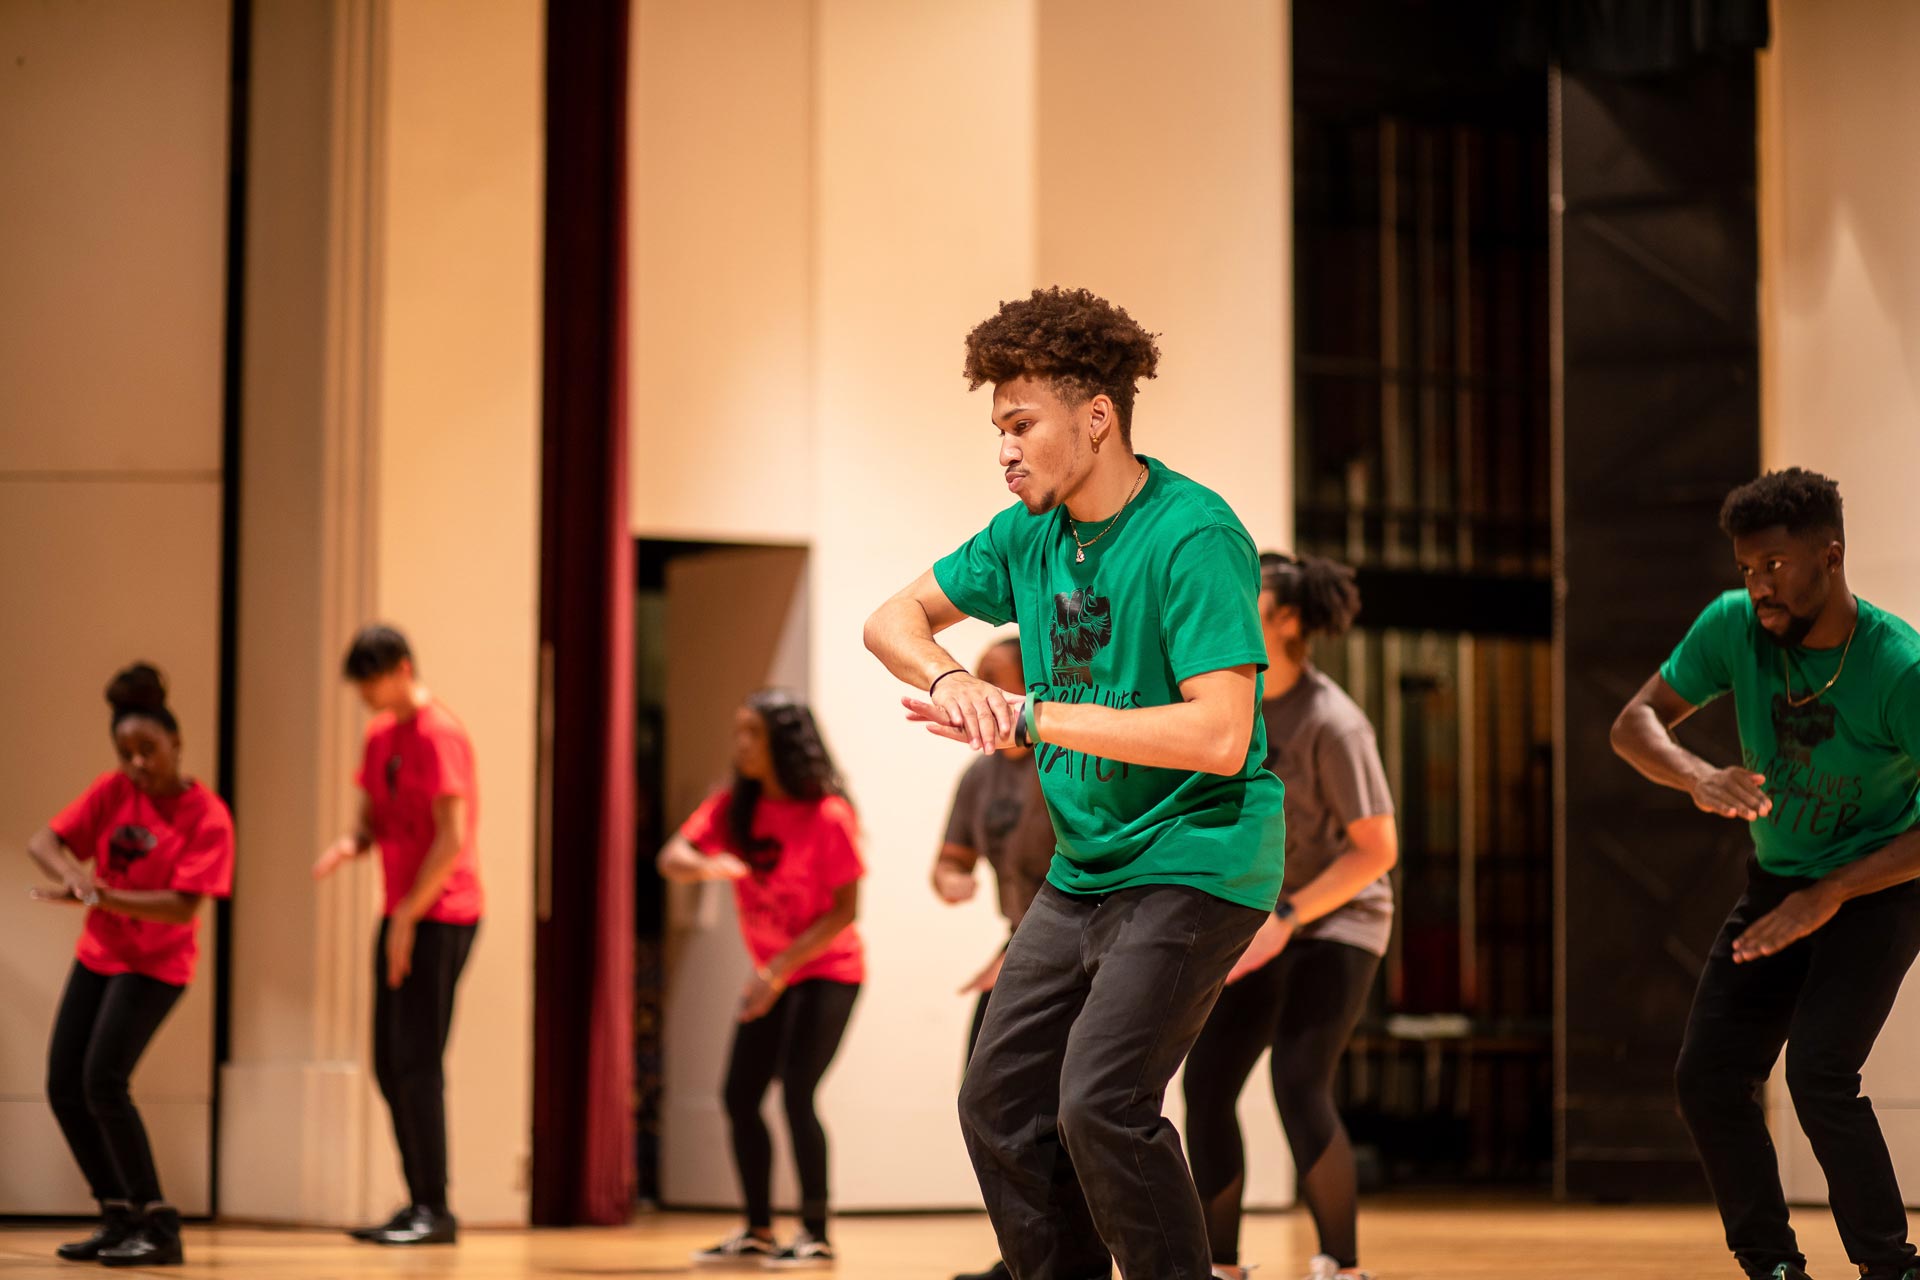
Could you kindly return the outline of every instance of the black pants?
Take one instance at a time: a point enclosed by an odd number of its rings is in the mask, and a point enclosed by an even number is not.
[[[815,1237],[826,1238],[829,1195],[827,1136],[815,1110],[814,1094],[841,1043],[860,989],[858,984],[806,979],[785,990],[765,1016],[737,1025],[723,1091],[749,1226],[768,1229],[772,1223],[772,1142],[760,1108],[773,1079],[779,1078],[801,1192],[803,1224]]]
[[[1805,1265],[1793,1232],[1759,1095],[1784,1043],[1787,1081],[1793,1105],[1828,1181],[1832,1212],[1850,1259],[1872,1277],[1895,1277],[1916,1261],[1891,1160],[1869,1100],[1861,1094],[1859,1074],[1920,946],[1920,880],[1849,901],[1822,929],[1768,958],[1735,965],[1731,941],[1790,893],[1814,882],[1771,875],[1749,864],[1748,887],[1714,943],[1698,986],[1676,1071],[1678,1101],[1706,1168],[1731,1248],[1749,1275],[1765,1275],[1779,1262]]]
[[[66,1140],[97,1201],[128,1201],[139,1207],[162,1199],[159,1183],[145,1127],[128,1091],[131,1072],[185,988],[137,974],[99,975],[76,962],[70,973],[56,1017],[49,1048],[47,1096]]]
[[[1116,1259],[1124,1276],[1155,1280],[1208,1280],[1210,1269],[1202,1210],[1173,1125],[1161,1114],[1166,1085],[1202,1028],[1229,970],[1265,918],[1265,912],[1233,904],[1186,886],[1150,886],[1094,896],[1070,896],[1049,885],[1042,889],[1012,940],[961,1090],[960,1113],[965,1138],[1004,1257],[1016,1280],[1104,1280]]]
[[[1355,1216],[1356,1182],[1351,1147],[1333,1101],[1336,1070],[1364,1006],[1380,961],[1373,953],[1345,943],[1309,938],[1292,941],[1274,960],[1224,990],[1188,1058],[1184,1077],[1188,1146],[1196,1186],[1205,1207],[1213,1261],[1237,1265],[1245,1152],[1235,1106],[1259,1055],[1271,1047],[1269,1066],[1273,1092],[1297,1173],[1301,1196],[1315,1220],[1321,1251],[1347,1267],[1358,1266]]]
[[[386,950],[388,922],[383,919],[376,942],[373,1055],[376,1080],[390,1111],[405,1178],[412,1203],[443,1212],[447,1209],[448,1164],[444,1091],[443,1055],[451,1029],[456,987],[479,926],[422,921],[417,922],[410,971],[397,989],[388,988]]]

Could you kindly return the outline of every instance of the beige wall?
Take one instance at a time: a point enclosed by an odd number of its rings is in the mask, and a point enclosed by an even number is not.
[[[630,310],[628,367],[633,428],[648,444],[630,468],[630,504],[636,531],[650,536],[796,542],[811,528],[811,495],[805,483],[810,449],[812,0],[634,0],[632,8],[629,216]]]
[[[481,858],[489,910],[465,978],[447,1062],[454,1208],[471,1224],[525,1222],[530,1144],[534,718],[538,527],[543,13],[538,0],[410,0],[404,5],[308,0],[256,10],[255,214],[250,244],[246,442],[240,662],[241,824],[274,852],[237,913],[233,1059],[224,1079],[223,1207],[236,1217],[337,1223],[384,1213],[401,1194],[386,1113],[373,1094],[367,1062],[371,943],[378,912],[377,871],[363,862],[315,891],[304,869],[352,813],[351,771],[363,718],[337,669],[350,630],[373,615],[393,619],[410,633],[429,684],[467,723],[479,763]]]
[[[29,902],[23,888],[36,880],[21,851],[25,839],[114,761],[101,691],[120,664],[148,657],[170,675],[190,773],[212,783],[220,760],[215,730],[218,647],[227,106],[227,5],[221,0],[154,6],[134,0],[102,0],[89,5],[0,4],[0,173],[6,174],[0,213],[0,477],[0,657],[9,672],[0,709],[20,745],[0,779],[0,843],[10,861],[11,887],[0,899],[0,984],[8,993],[0,1023],[0,1213],[85,1212],[91,1204],[43,1099],[46,1041],[81,920],[80,913]],[[205,1212],[210,1190],[212,913],[203,912],[201,970],[136,1073],[133,1090],[151,1130],[165,1190],[188,1212]]]
[[[635,532],[809,543],[812,697],[862,813],[869,869],[861,910],[872,976],[822,1100],[833,1131],[836,1199],[844,1207],[972,1206],[978,1199],[952,1110],[971,1002],[954,994],[1005,936],[986,897],[958,911],[937,906],[925,878],[963,756],[903,725],[894,682],[861,648],[860,625],[874,606],[1004,506],[984,391],[970,396],[959,374],[963,334],[1002,300],[1056,281],[1105,289],[1166,338],[1164,375],[1140,393],[1140,445],[1225,491],[1260,540],[1284,542],[1290,531],[1285,8],[1264,4],[1222,4],[1196,17],[1138,0],[1116,5],[1025,0],[899,6],[886,0],[789,0],[743,24],[736,5],[641,0],[635,50],[634,366]],[[1256,1198],[1286,1199],[1292,1187],[1276,1125],[1264,1117],[1253,1132]],[[971,662],[990,634],[972,623],[949,636],[955,654]],[[678,1162],[700,1162],[668,1145],[668,1185],[711,1185],[703,1165],[675,1184]],[[669,1044],[669,1082],[698,1089],[701,1065],[676,1073]],[[1174,175],[1145,181],[1137,145]]]
[[[1769,468],[1803,464],[1836,478],[1847,503],[1849,584],[1863,596],[1911,621],[1920,620],[1920,545],[1913,536],[1911,479],[1920,472],[1920,238],[1920,170],[1900,159],[1911,152],[1910,125],[1920,114],[1920,9],[1901,0],[1785,0],[1776,7],[1773,49],[1761,59],[1764,460]],[[1920,1072],[1911,1049],[1920,1039],[1920,998],[1909,984],[1863,1073],[1910,1203],[1920,1201]],[[1824,1200],[1825,1182],[1777,1084],[1769,1093],[1791,1197]]]

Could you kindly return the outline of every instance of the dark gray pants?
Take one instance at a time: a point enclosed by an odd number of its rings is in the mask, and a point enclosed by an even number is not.
[[[1166,1085],[1200,1032],[1232,966],[1267,915],[1185,886],[1149,886],[1093,896],[1068,895],[1049,885],[1041,891],[1013,938],[960,1093],[962,1129],[1005,1260],[1016,1280],[1106,1280],[1115,1261],[1130,1280],[1208,1280],[1211,1262],[1202,1210],[1174,1126],[1161,1114]]]

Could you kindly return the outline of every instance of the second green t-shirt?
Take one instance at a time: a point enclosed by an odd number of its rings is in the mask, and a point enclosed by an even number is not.
[[[1243,664],[1265,671],[1266,655],[1258,617],[1258,549],[1230,507],[1216,493],[1145,457],[1149,475],[1114,527],[1077,559],[1072,523],[1064,506],[1037,516],[1016,503],[933,568],[937,583],[960,611],[997,625],[1018,622],[1028,696],[1041,701],[1094,702],[1123,710],[1180,703],[1182,680]],[[1257,910],[1274,908],[1284,872],[1284,787],[1264,766],[1268,745],[1257,713],[1245,762],[1232,776],[1144,767],[1040,743],[1034,755],[1058,842],[1048,881],[1067,893],[1091,894],[1150,884],[1183,884]],[[1258,709],[1261,679],[1250,695]]]
[[[1920,637],[1907,623],[1861,598],[1850,649],[1783,648],[1763,634],[1747,592],[1735,589],[1709,605],[1660,669],[1661,676],[1685,701],[1698,707],[1729,691],[1734,695],[1744,766],[1765,778],[1763,788],[1773,802],[1769,814],[1750,824],[1761,868],[1782,876],[1818,877],[1875,851],[1920,820]],[[1831,689],[1809,699],[1837,675]]]

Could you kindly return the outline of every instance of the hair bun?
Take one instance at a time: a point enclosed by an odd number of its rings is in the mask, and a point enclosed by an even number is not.
[[[106,699],[116,712],[161,712],[167,710],[167,687],[164,677],[158,669],[150,663],[140,662],[128,666],[115,675],[106,690]]]

